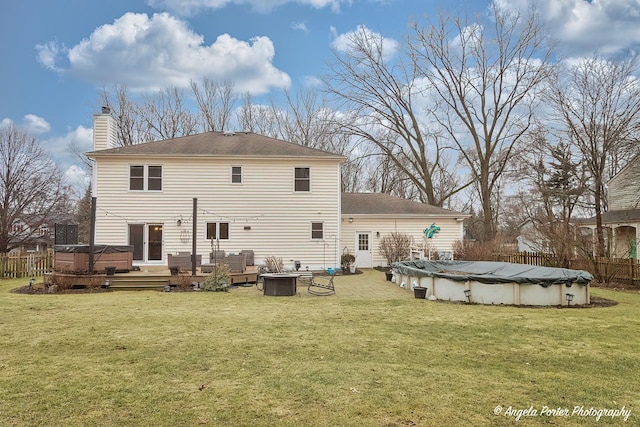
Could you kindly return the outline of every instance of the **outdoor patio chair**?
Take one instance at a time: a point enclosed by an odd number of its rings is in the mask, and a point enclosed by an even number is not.
[[[308,282],[308,293],[319,296],[326,296],[330,295],[335,294],[334,280],[335,274],[335,270],[331,269],[327,272],[330,274],[326,276],[315,275],[311,273],[310,275],[303,275],[298,278],[303,283]]]

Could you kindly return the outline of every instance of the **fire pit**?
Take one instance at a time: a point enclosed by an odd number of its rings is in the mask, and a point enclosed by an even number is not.
[[[287,273],[268,273],[260,275],[264,281],[264,295],[275,296],[292,296],[296,295],[297,289],[296,285],[299,274]]]

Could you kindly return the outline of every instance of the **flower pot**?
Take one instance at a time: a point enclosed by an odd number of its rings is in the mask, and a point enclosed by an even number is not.
[[[393,272],[389,271],[390,272],[385,272],[386,280],[388,281],[392,281],[393,277]]]
[[[107,266],[109,267],[105,267],[106,274],[107,276],[111,276],[115,275],[116,269],[116,267],[114,266]]]
[[[352,265],[349,267],[350,273],[354,274],[356,271],[356,266],[354,265]]]
[[[426,294],[427,288],[423,287],[414,287],[414,297],[420,299],[424,299],[426,298]]]

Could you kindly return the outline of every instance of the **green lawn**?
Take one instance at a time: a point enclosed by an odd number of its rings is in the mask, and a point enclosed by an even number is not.
[[[24,280],[0,281],[0,426],[194,426],[198,425],[251,426],[410,426],[515,425],[515,417],[504,412],[532,407],[539,415],[521,418],[518,425],[636,425],[640,424],[640,295],[596,289],[591,294],[618,301],[613,307],[584,309],[524,308],[454,304],[406,298],[388,299],[267,297],[243,293],[166,293],[153,291],[63,295],[25,295],[8,292],[25,284]],[[629,420],[588,414],[589,409],[631,409]],[[551,416],[540,414],[544,407],[573,411],[576,406],[584,407],[583,415]],[[503,407],[500,416],[493,413],[497,406]],[[381,281],[379,286],[393,286]]]

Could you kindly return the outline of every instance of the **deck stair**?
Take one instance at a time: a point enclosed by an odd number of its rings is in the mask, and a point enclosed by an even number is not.
[[[164,290],[165,286],[169,285],[169,279],[166,277],[146,277],[142,276],[138,277],[131,277],[115,276],[110,279],[110,289],[115,290]]]

